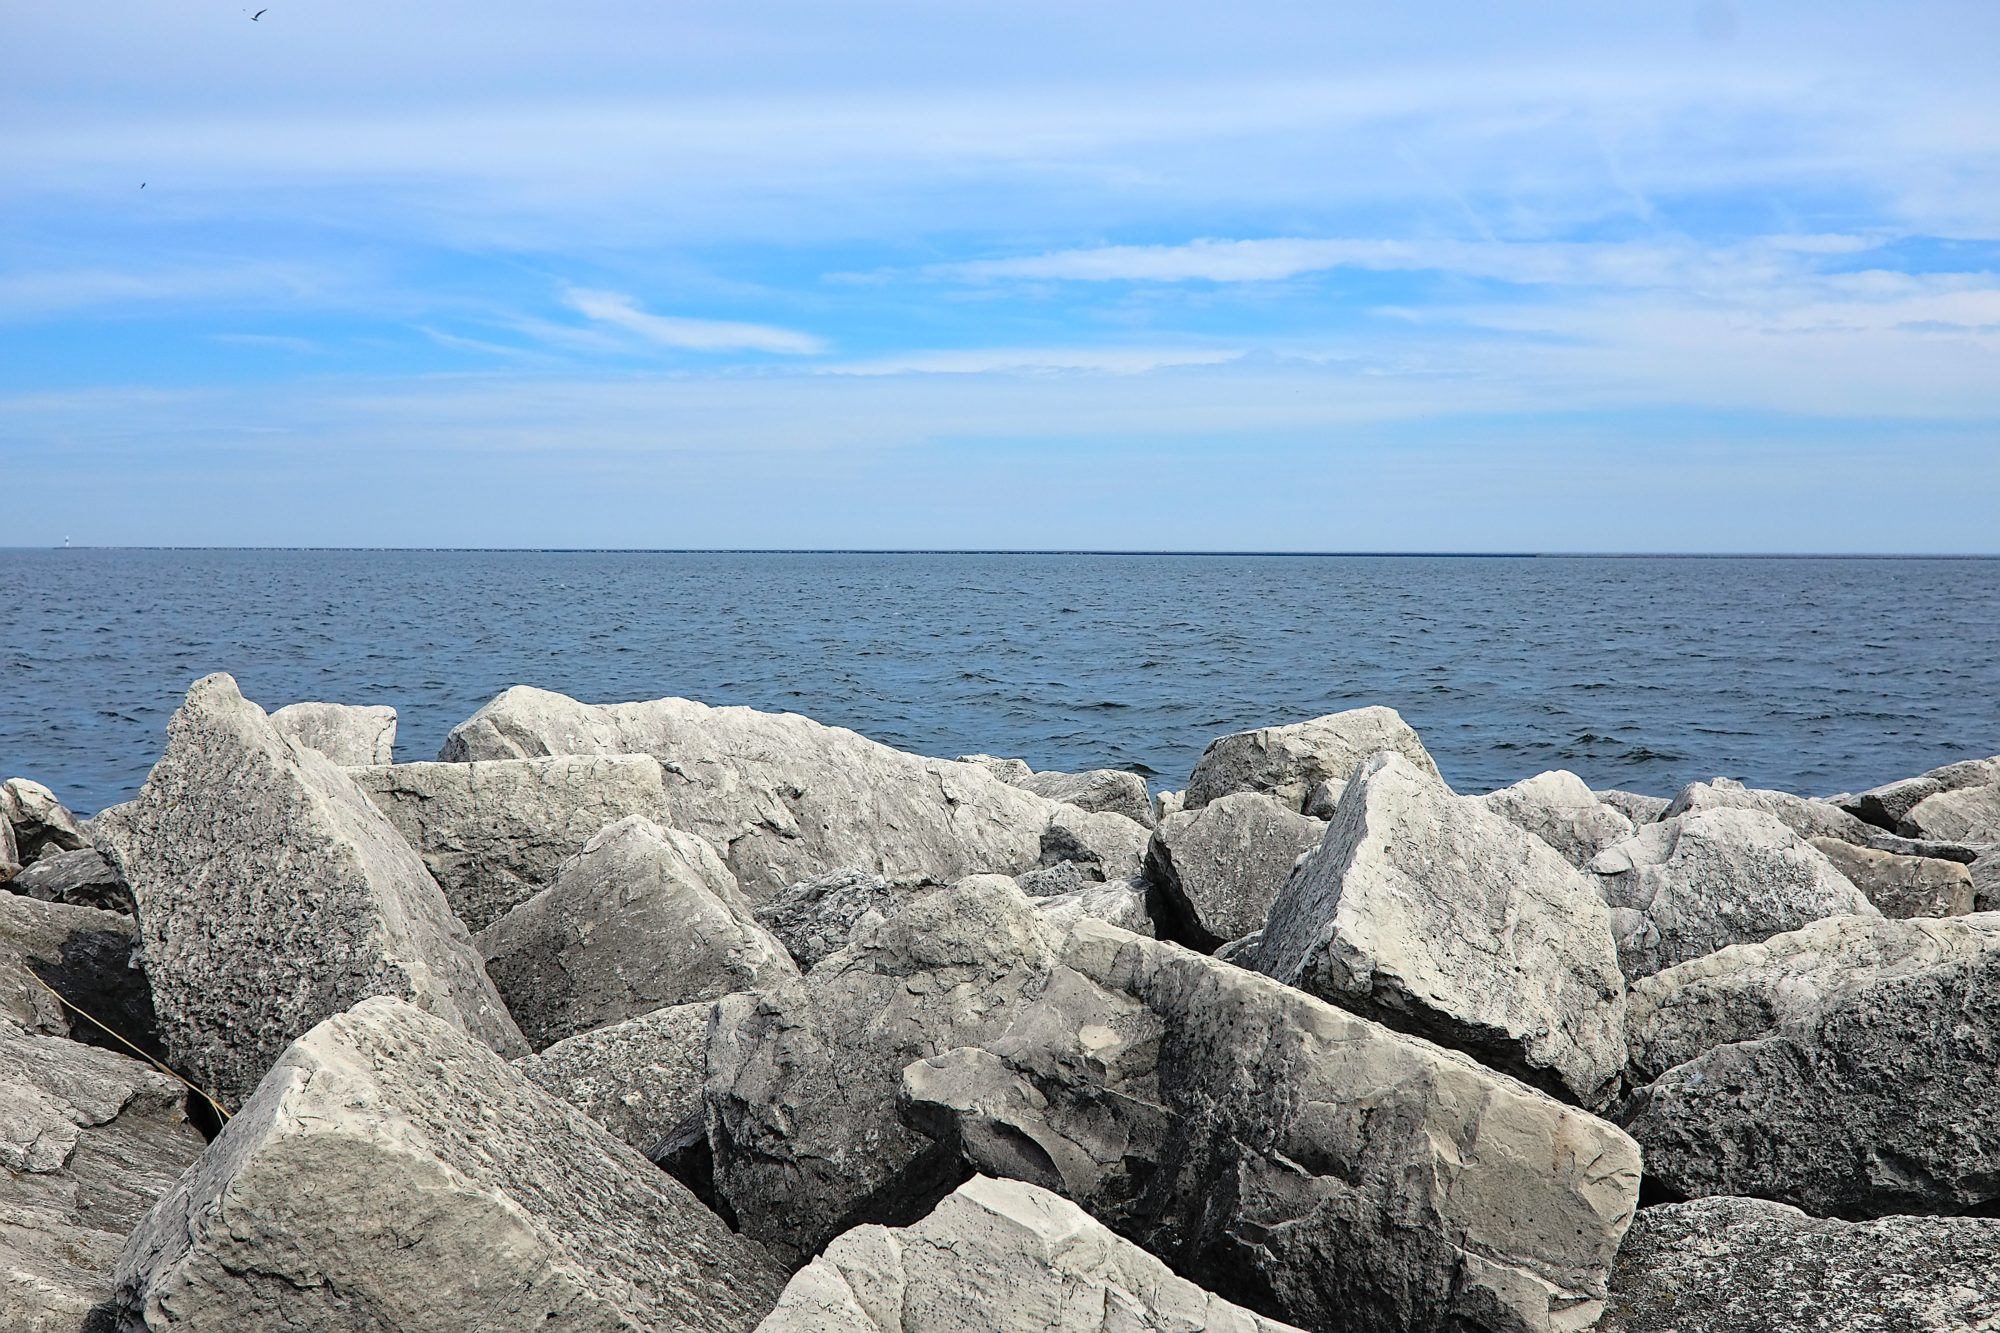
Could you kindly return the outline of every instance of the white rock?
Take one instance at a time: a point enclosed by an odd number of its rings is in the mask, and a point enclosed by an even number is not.
[[[1604,803],[1574,773],[1556,769],[1472,799],[1545,841],[1575,867],[1584,868],[1599,852],[1633,835],[1635,823],[1621,811]]]
[[[391,764],[398,717],[394,708],[383,706],[359,706],[317,702],[302,702],[281,707],[270,714],[272,725],[282,734],[344,766]]]
[[[1316,786],[1323,781],[1345,783],[1358,765],[1381,750],[1396,751],[1421,771],[1437,776],[1437,768],[1417,735],[1392,708],[1376,706],[1340,712],[1292,725],[1260,728],[1212,740],[1197,763],[1186,792],[1186,809],[1195,810],[1232,791],[1257,791],[1274,796],[1294,810],[1301,810]]]

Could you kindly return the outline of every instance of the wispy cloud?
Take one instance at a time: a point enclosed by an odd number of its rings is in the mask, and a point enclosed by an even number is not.
[[[1081,372],[1118,375],[1136,375],[1169,368],[1225,364],[1244,355],[1243,349],[1180,347],[1109,346],[1101,347],[969,348],[921,351],[826,365],[822,373],[864,376],[1032,374],[1058,372]]]
[[[752,351],[791,356],[819,355],[827,348],[823,340],[813,335],[763,324],[658,315],[640,309],[634,298],[619,293],[571,287],[564,291],[565,304],[592,320],[627,331],[651,343],[673,348],[704,352]]]

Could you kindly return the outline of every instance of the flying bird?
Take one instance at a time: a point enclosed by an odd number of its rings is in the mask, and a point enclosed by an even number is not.
[[[263,13],[268,11],[268,7],[257,11],[251,16],[251,21],[258,21]]]

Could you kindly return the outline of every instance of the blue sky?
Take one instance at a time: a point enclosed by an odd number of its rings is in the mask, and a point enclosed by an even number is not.
[[[253,24],[250,5],[115,0],[12,7],[0,22],[0,487],[10,495],[3,543],[1393,550],[2000,551],[2000,8],[1989,4],[1470,3],[1393,5],[1033,3],[277,3]]]

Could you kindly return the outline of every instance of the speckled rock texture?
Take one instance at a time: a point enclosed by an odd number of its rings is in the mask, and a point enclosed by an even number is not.
[[[1610,1262],[1638,1200],[1638,1147],[1614,1126],[1432,1044],[1396,1033],[1250,971],[1088,921],[1071,929],[1047,986],[998,1036],[909,1065],[902,1078],[909,1118],[954,1146],[976,1169],[1054,1189],[1216,1294],[1303,1328],[1379,1333],[1443,1330],[1584,1330],[1596,1316]]]
[[[701,1002],[667,1007],[571,1037],[512,1063],[515,1071],[545,1091],[575,1106],[621,1140],[651,1157],[670,1134],[701,1113],[708,1029],[714,1002]]]
[[[1324,780],[1344,784],[1363,761],[1383,750],[1395,750],[1420,770],[1437,777],[1437,767],[1414,730],[1391,708],[1377,706],[1350,710],[1291,725],[1260,728],[1224,736],[1211,742],[1198,761],[1185,794],[1185,810],[1196,810],[1219,797],[1237,791],[1256,791],[1272,796],[1295,811],[1301,811],[1314,788]]]
[[[894,885],[879,875],[856,868],[838,870],[800,882],[754,905],[754,917],[786,947],[801,969],[810,968],[826,956],[845,947],[855,924],[870,912],[887,915],[913,894],[940,887],[934,884]]]
[[[559,870],[552,885],[502,916],[477,936],[486,967],[529,1043],[536,1050],[580,1033],[668,1006],[711,1000],[736,991],[775,984],[797,973],[784,947],[752,918],[748,903],[711,847],[695,836],[662,828],[635,814],[602,830]]]
[[[1300,864],[1273,904],[1257,952],[1258,970],[1328,1001],[1462,1050],[1587,1106],[1609,1093],[1625,1062],[1624,984],[1605,907],[1592,880],[1544,842],[1474,799],[1460,797],[1398,754],[1384,752],[1358,769],[1319,848]]]
[[[488,979],[470,938],[419,859],[338,765],[282,736],[225,674],[198,680],[169,725],[167,748],[136,800],[97,816],[92,827],[134,892],[154,998],[171,1063],[233,1106],[246,1097],[290,1041],[367,995],[398,994],[448,1019],[503,1054],[525,1053],[525,1044]]]
[[[478,931],[552,882],[557,868],[607,825],[632,814],[666,825],[673,823],[659,762],[647,754],[447,763],[419,763],[352,769],[349,774],[418,853],[469,930]]]
[[[1299,1333],[1205,1292],[1057,1195],[1020,1182],[975,1177],[949,1195],[925,1218],[899,1229],[863,1225],[841,1236],[793,1279],[758,1333],[1142,1333]]]
[[[283,735],[343,766],[391,765],[397,725],[397,711],[387,706],[362,706],[315,702],[300,702],[281,707],[270,714],[272,725]]]
[[[758,1247],[733,1235],[687,1191],[571,1106],[542,1092],[453,1026],[396,999],[375,998],[319,1025],[293,1045],[197,1164],[133,1233],[118,1268],[118,1298],[128,1330],[314,1330],[318,1333],[504,1333],[508,1330],[749,1330],[770,1309],[785,1277]]]
[[[1837,798],[1842,807],[1868,823],[1909,836],[1917,836],[1915,827],[1905,823],[1911,811],[1928,797],[1964,788],[2000,783],[2000,755],[1988,758],[1965,760],[1937,768],[1915,777],[1898,780],[1855,795]]]
[[[547,691],[518,686],[495,698],[449,735],[440,757],[448,761],[535,757],[556,754],[653,754],[665,768],[673,826],[715,845],[749,897],[759,901],[803,880],[841,868],[860,867],[895,881],[952,881],[972,873],[1019,873],[1043,864],[1043,839],[1061,805],[1001,782],[973,765],[911,755],[795,714],[772,714],[739,707],[713,708],[685,699],[593,706]]]
[[[1630,817],[1599,799],[1576,774],[1555,769],[1473,799],[1486,808],[1542,839],[1576,868],[1585,868],[1597,853],[1631,836],[1636,829]]]
[[[1168,815],[1152,838],[1147,859],[1147,876],[1158,887],[1171,932],[1179,941],[1205,951],[1262,928],[1272,904],[1300,855],[1318,845],[1326,822],[1293,811],[1274,798],[1250,791],[1220,796],[1196,811]]]
[[[1846,913],[1878,915],[1878,909],[1819,852],[1770,814],[1756,810],[1719,807],[1640,827],[1633,837],[1599,854],[1589,865],[1609,906],[1621,965],[1629,978],[1641,977],[1737,943],[1754,942],[1828,916]]]
[[[1835,838],[1817,837],[1809,841],[1886,916],[1902,918],[1956,916],[1974,910],[1974,886],[1969,867],[1961,862],[1932,857],[1902,855],[1853,845]]]
[[[1065,894],[1035,900],[1035,906],[1050,923],[1064,931],[1084,918],[1099,920],[1140,935],[1152,937],[1158,933],[1150,909],[1151,893],[1142,881],[1122,880],[1108,883],[1087,885]]]
[[[1714,1198],[1649,1208],[1634,1221],[1612,1273],[1612,1291],[1598,1333],[1973,1333],[2000,1328],[2000,1219],[1895,1217],[1857,1223],[1815,1218],[1781,1204],[1745,1198]]]

